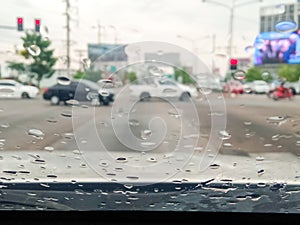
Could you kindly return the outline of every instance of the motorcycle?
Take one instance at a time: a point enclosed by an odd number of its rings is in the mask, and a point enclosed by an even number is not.
[[[270,91],[268,94],[268,97],[271,98],[276,101],[280,99],[288,98],[290,100],[292,99],[294,95],[292,89],[290,88],[283,87],[279,87],[275,89]]]

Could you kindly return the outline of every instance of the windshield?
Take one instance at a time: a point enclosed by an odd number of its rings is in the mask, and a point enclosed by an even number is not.
[[[107,210],[249,212],[299,213],[300,173],[300,131],[299,96],[300,60],[299,1],[195,0],[139,0],[121,0],[105,1],[91,0],[39,1],[27,0],[23,1],[1,1],[3,10],[1,14],[0,63],[1,67],[0,90],[0,209],[37,210]]]

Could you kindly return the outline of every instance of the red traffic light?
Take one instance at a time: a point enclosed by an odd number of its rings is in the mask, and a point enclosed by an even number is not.
[[[18,17],[17,20],[18,25],[19,24],[23,24],[23,18],[22,17]]]
[[[41,19],[35,19],[35,25],[38,25],[39,26],[41,21],[39,20]]]
[[[238,64],[238,60],[233,58],[231,59],[230,60],[230,65],[237,65]]]

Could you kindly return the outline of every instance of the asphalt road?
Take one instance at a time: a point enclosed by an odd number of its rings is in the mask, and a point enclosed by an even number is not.
[[[223,99],[216,94],[211,94],[217,101],[208,101],[204,98],[194,100],[194,104],[187,102],[152,100],[148,102],[138,102],[130,106],[125,102],[133,100],[127,99],[120,100],[125,105],[103,106],[93,107],[87,103],[77,106],[52,106],[41,98],[25,100],[13,99],[0,99],[0,149],[4,151],[17,150],[21,151],[32,150],[41,151],[80,150],[84,149],[89,151],[104,150],[112,154],[129,151],[154,151],[165,154],[175,149],[193,145],[198,150],[205,148],[211,137],[219,134],[211,131],[225,121],[226,126],[221,137],[217,137],[220,142],[220,153],[230,155],[246,155],[250,153],[269,152],[290,152],[296,155],[300,155],[300,114],[299,109],[300,97],[296,96],[292,101],[286,100],[274,101],[263,95],[250,95],[228,96],[224,97],[226,111],[222,112],[222,107],[213,107]],[[149,129],[149,121],[153,122]],[[213,122],[212,117],[218,119]]]

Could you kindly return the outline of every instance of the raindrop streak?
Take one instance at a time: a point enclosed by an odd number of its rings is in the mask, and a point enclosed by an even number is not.
[[[35,56],[39,56],[41,52],[41,49],[36,45],[32,45],[28,47],[27,50],[30,55]]]
[[[231,138],[231,135],[226,131],[219,131],[219,138],[222,140],[227,140]]]
[[[37,138],[43,138],[44,137],[44,133],[40,130],[36,129],[29,129],[28,132],[28,134]]]
[[[297,29],[298,26],[296,22],[292,21],[282,21],[278,23],[275,26],[275,30],[278,32],[291,32]]]

